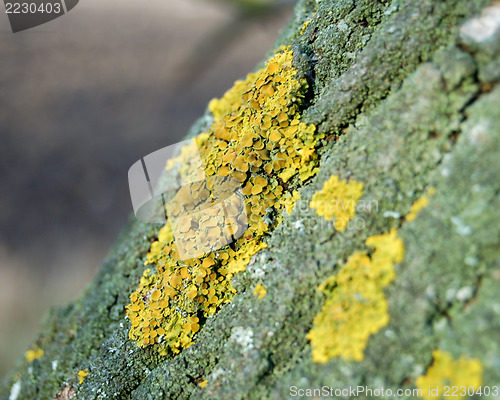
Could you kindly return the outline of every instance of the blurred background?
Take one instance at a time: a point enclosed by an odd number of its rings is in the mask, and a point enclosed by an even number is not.
[[[236,79],[243,77],[261,61],[291,16],[294,0],[81,0],[77,7],[62,17],[30,30],[12,34],[7,16],[0,13],[0,351],[0,377],[29,346],[48,307],[66,303],[77,296],[94,275],[132,210],[128,190],[127,173],[130,166],[141,157],[181,139],[195,120],[203,113],[209,100],[223,94]]]

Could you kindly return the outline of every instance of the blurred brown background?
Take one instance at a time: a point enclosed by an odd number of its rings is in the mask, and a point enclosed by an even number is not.
[[[48,307],[65,303],[74,298],[91,279],[132,210],[128,192],[127,170],[138,158],[183,138],[190,125],[203,113],[209,99],[220,95],[264,57],[291,14],[294,1],[252,3],[255,0],[106,0],[81,0],[77,7],[67,14],[45,25],[12,35],[6,14],[0,15],[0,359],[0,377],[29,346]]]

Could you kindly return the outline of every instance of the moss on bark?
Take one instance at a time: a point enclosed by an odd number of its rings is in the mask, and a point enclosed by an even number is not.
[[[500,31],[486,32],[470,21],[489,10],[487,1],[414,2],[330,1],[300,0],[293,18],[276,45],[292,45],[299,75],[307,78],[311,86],[303,119],[328,135],[318,151],[321,155],[321,171],[300,189],[301,197],[290,216],[266,239],[268,247],[257,254],[248,269],[233,279],[239,294],[207,321],[192,346],[172,358],[158,356],[151,347],[141,349],[127,338],[129,326],[124,309],[144,270],[144,258],[160,226],[130,221],[94,280],[74,303],[49,311],[35,344],[44,350],[44,356],[29,363],[22,357],[0,388],[1,399],[52,399],[74,390],[80,399],[242,399],[287,398],[291,386],[317,388],[327,385],[338,388],[361,385],[373,388],[415,388],[415,380],[432,363],[432,351],[438,347],[457,356],[464,354],[479,359],[484,368],[483,385],[500,385],[500,303],[497,292],[500,281],[500,178],[500,96],[499,77]],[[396,267],[396,278],[385,290],[389,305],[390,323],[370,339],[362,362],[349,362],[336,358],[325,364],[314,364],[306,336],[325,299],[315,288],[338,269],[353,252],[363,250],[366,238],[397,227],[406,247],[404,261]],[[312,197],[332,174],[362,182],[364,205],[342,233],[308,207]],[[437,190],[427,206],[412,223],[403,220],[413,203],[431,186]],[[191,136],[204,131],[211,118],[207,114],[192,128]],[[268,294],[260,301],[252,292],[258,282],[266,288]],[[88,369],[90,373],[80,385],[77,372]],[[209,381],[203,389],[198,382]]]

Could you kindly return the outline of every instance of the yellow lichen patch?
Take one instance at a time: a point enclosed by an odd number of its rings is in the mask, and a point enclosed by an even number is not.
[[[189,143],[181,147],[179,156],[172,158],[167,161],[166,168],[167,172],[172,169],[177,165],[181,166],[180,167],[179,172],[181,177],[185,178],[193,173],[198,173],[202,167],[199,163],[198,151],[198,147],[201,146],[208,137],[208,133],[202,133],[193,141],[189,141]]]
[[[338,176],[332,175],[324,184],[321,190],[314,194],[310,203],[310,207],[314,209],[318,215],[323,216],[327,221],[331,220],[335,217],[334,225],[338,232],[345,230],[349,221],[354,217],[358,200],[362,195],[363,183],[352,181],[340,181]]]
[[[81,370],[78,372],[79,382],[81,384],[82,384],[84,380],[90,373],[89,374],[88,370]]]
[[[444,351],[438,350],[433,351],[433,363],[428,369],[425,375],[421,376],[416,379],[416,386],[421,389],[425,400],[435,400],[444,398],[457,399],[468,397],[467,389],[471,388],[478,389],[481,385],[483,367],[479,360],[472,358],[467,358],[463,355],[457,360],[453,359],[452,355]],[[445,391],[445,386],[451,387],[455,386],[460,389],[458,391],[450,391],[447,397],[444,397]],[[460,390],[462,387],[466,388],[465,393]]]
[[[207,386],[208,380],[204,380],[200,382],[199,383],[198,385],[202,388],[205,388]]]
[[[340,356],[347,360],[359,361],[363,359],[365,347],[370,336],[377,332],[389,322],[388,305],[384,295],[383,288],[389,284],[394,277],[393,265],[402,261],[404,250],[403,242],[397,235],[397,231],[393,229],[388,233],[369,237],[366,241],[367,246],[376,248],[371,256],[364,252],[358,252],[349,257],[346,263],[338,273],[329,277],[317,289],[326,295],[326,300],[320,313],[315,317],[313,329],[308,333],[307,338],[311,340],[313,361],[323,363],[334,357]]]
[[[301,28],[301,30],[300,34],[303,34],[305,31],[308,25],[311,21],[312,20],[307,20],[307,22],[306,20]]]
[[[300,199],[300,195],[298,191],[294,191],[291,195],[289,192],[286,192],[284,196],[277,202],[282,204],[286,213],[290,215],[294,207],[296,202]]]
[[[166,224],[165,226],[161,228],[158,234],[158,241],[160,242],[169,243],[173,241],[174,239],[172,231],[170,224]]]
[[[300,32],[301,36],[305,31],[310,22],[311,22],[312,18],[313,17],[317,14],[316,13],[315,11],[312,15],[312,17],[304,22],[301,28]]]
[[[411,222],[415,220],[422,209],[429,205],[429,197],[435,194],[435,187],[431,187],[428,191],[427,195],[425,195],[415,201],[411,207],[410,212],[405,216],[406,221]]]
[[[26,351],[25,354],[26,359],[28,362],[29,363],[33,362],[34,360],[42,358],[44,354],[44,350],[36,346],[31,349]]]
[[[127,314],[131,322],[129,337],[142,347],[155,344],[161,354],[174,354],[193,343],[194,336],[206,319],[234,297],[235,291],[230,281],[235,274],[245,270],[253,255],[266,246],[262,239],[280,220],[271,221],[267,215],[279,214],[283,209],[290,211],[299,195],[289,189],[317,173],[319,168],[315,147],[324,134],[315,133],[315,126],[301,122],[300,108],[307,89],[307,82],[296,78],[297,73],[292,65],[293,53],[287,49],[281,49],[262,69],[237,82],[222,98],[212,100],[208,106],[215,119],[209,130],[181,150],[180,156],[167,164],[170,173],[178,173],[181,181],[193,183],[182,186],[167,204],[168,224],[160,230],[157,241],[152,243],[145,263],[153,267],[145,271],[136,291],[131,294]],[[231,179],[241,187],[238,203],[230,202],[218,208],[219,198],[229,198],[232,191],[216,193],[218,185],[222,187]],[[195,162],[197,151],[202,163],[205,183],[192,178],[199,172],[199,163]]]
[[[259,284],[256,285],[254,289],[253,294],[258,296],[258,300],[264,299],[263,298],[266,296],[267,292],[267,291],[263,285],[259,283]]]

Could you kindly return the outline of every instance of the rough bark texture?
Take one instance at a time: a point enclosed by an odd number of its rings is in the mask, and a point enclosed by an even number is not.
[[[353,386],[411,388],[432,362],[432,351],[437,348],[479,359],[483,366],[483,385],[500,385],[500,213],[500,56],[499,6],[483,0],[425,1],[385,1],[301,0],[289,25],[277,45],[292,45],[298,73],[307,78],[311,87],[303,119],[328,135],[319,151],[321,155],[321,171],[300,189],[301,197],[294,210],[266,240],[268,247],[257,254],[253,263],[233,280],[239,294],[206,322],[196,338],[196,343],[173,358],[160,357],[152,347],[141,349],[127,338],[129,325],[124,309],[144,270],[144,257],[160,227],[131,220],[92,283],[77,300],[65,307],[49,311],[35,344],[44,350],[44,356],[30,363],[23,357],[2,384],[0,399],[44,399],[65,398],[94,399],[281,399],[290,397],[290,387]],[[404,261],[396,266],[396,278],[385,290],[389,305],[390,323],[370,338],[362,362],[347,362],[337,357],[324,364],[314,364],[306,336],[325,299],[315,288],[341,267],[349,255],[363,248],[366,237],[387,231],[396,226],[405,246]],[[363,199],[374,206],[361,211],[347,230],[340,233],[308,207],[312,196],[332,174],[364,182]],[[437,192],[411,225],[397,216],[407,214],[413,202],[432,186]],[[207,113],[192,129],[191,135],[200,133],[211,120]],[[262,283],[269,293],[260,301],[252,292],[256,283]],[[90,370],[82,385],[78,382],[77,371]],[[489,19],[489,26],[479,24],[477,18]],[[209,381],[205,389],[198,385],[201,380]],[[305,20],[310,22],[301,34]]]

